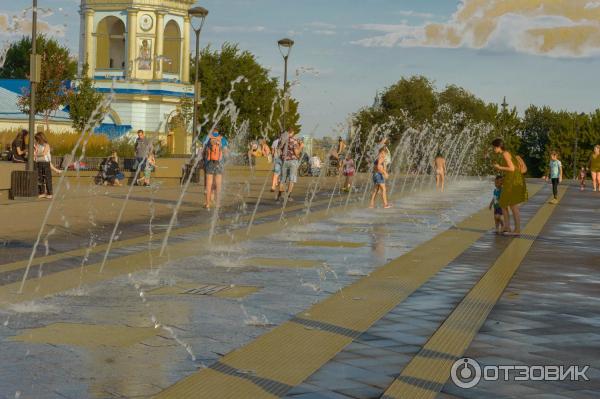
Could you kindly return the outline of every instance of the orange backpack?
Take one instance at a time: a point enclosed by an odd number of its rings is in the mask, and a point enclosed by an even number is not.
[[[211,136],[207,144],[205,152],[205,159],[209,161],[220,161],[222,157],[222,137],[223,136],[219,135],[215,137]]]

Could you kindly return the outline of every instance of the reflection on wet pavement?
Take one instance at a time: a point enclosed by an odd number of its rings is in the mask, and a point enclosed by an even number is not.
[[[0,352],[2,359],[14,359],[1,365],[0,392],[22,391],[24,397],[53,398],[57,395],[76,398],[146,395],[155,394],[201,367],[211,365],[224,354],[247,343],[306,308],[368,274],[378,267],[428,240],[486,205],[489,200],[489,183],[473,180],[458,183],[442,196],[434,192],[419,193],[398,201],[392,210],[351,210],[308,225],[290,225],[281,233],[236,243],[215,242],[209,251],[165,265],[159,269],[137,273],[37,301],[29,306],[46,306],[59,310],[55,312],[38,311],[21,312],[17,309],[1,311],[0,316],[7,323],[0,331],[3,342]],[[86,326],[103,326],[117,329],[111,334],[132,339],[125,351],[106,341],[102,350],[90,349],[86,339],[93,343],[97,333],[87,332]],[[65,322],[73,324],[80,341],[76,343],[55,327]],[[38,332],[34,341],[26,342],[7,341],[10,337],[27,335],[26,328]],[[154,332],[150,336],[129,334],[137,329]],[[64,340],[53,340],[51,336],[63,336]]]

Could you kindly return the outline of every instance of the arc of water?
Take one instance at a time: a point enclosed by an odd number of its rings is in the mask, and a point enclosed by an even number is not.
[[[217,107],[213,115],[212,120],[214,122],[210,130],[212,131],[217,126],[221,119],[230,109],[229,105],[233,103],[231,96],[235,90],[235,85],[243,81],[244,77],[240,76],[232,82],[230,90],[226,99],[222,101],[218,100],[217,103]],[[174,224],[181,204],[191,182],[192,173],[190,173],[183,187],[175,207],[174,208],[169,225],[165,234],[161,248],[160,254],[161,258],[164,254]],[[195,154],[191,154],[194,161],[192,166],[192,170],[196,169],[200,161],[200,157],[196,157]],[[199,135],[194,131],[194,145],[199,141]],[[208,124],[208,119],[204,122]]]
[[[18,293],[22,294],[29,272],[37,251],[42,235],[51,213],[56,203],[56,200],[61,192],[69,165],[65,165],[63,171],[63,172],[55,189],[54,195],[48,207],[43,219],[25,270]],[[77,151],[82,144],[87,142],[86,136],[90,136],[93,132],[93,128],[97,125],[97,120],[102,119],[98,117],[104,115],[110,106],[114,98],[114,90],[96,107],[91,116],[86,127],[81,134],[70,154],[71,159],[74,159]]]
[[[105,252],[103,258],[100,269],[100,273],[102,273],[106,264],[109,255],[119,227],[125,210],[130,197],[137,181],[138,180],[142,165],[146,163],[149,156],[153,148],[154,143],[152,142],[147,151],[142,161],[137,166],[136,171],[125,198],[120,209],[117,219],[114,226]],[[163,122],[161,121],[156,131],[160,131],[162,126]]]

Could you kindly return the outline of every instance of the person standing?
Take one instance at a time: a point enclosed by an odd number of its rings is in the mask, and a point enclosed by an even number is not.
[[[589,164],[592,178],[593,191],[596,192],[600,191],[600,145],[596,145],[590,158]]]
[[[442,154],[438,153],[435,158],[434,162],[434,166],[436,175],[436,189],[439,191],[444,192],[445,188],[445,178],[447,170],[446,169],[446,161]]]
[[[203,141],[205,167],[205,178],[206,200],[205,208],[209,210],[211,206],[211,200],[213,200],[213,188],[214,190],[214,202],[217,208],[220,206],[222,183],[222,176],[224,169],[224,157],[228,151],[228,140],[222,135],[216,126],[213,130]]]
[[[521,220],[520,215],[520,204],[528,200],[528,194],[525,179],[522,173],[526,173],[526,166],[520,157],[515,156],[505,149],[505,144],[501,138],[493,140],[492,145],[495,153],[502,155],[501,163],[494,164],[495,169],[504,173],[503,186],[499,201],[500,207],[502,208],[504,220],[504,226],[503,233],[507,235],[520,235]],[[510,227],[509,210],[512,212],[515,226],[513,231]]]
[[[553,199],[549,202],[552,204],[558,204],[558,185],[562,182],[563,176],[563,169],[561,161],[558,158],[558,154],[555,150],[551,154],[551,159],[549,165],[550,174],[550,178],[552,183],[553,191]]]
[[[52,179],[52,172],[50,163],[51,161],[51,151],[50,146],[46,137],[41,131],[34,136],[35,143],[34,144],[34,159],[36,163],[36,167],[38,174],[38,180],[39,198],[44,198],[51,199],[53,194]]]
[[[583,166],[581,166],[580,170],[578,175],[580,184],[580,191],[585,191],[587,174],[587,169]]]
[[[280,139],[278,136],[273,142],[271,147],[271,151],[273,160],[273,166],[272,173],[273,171],[272,179],[272,183],[271,192],[274,193],[276,189],[279,184],[280,176],[282,171],[282,167],[283,161],[281,157],[281,151],[279,148]]]
[[[134,148],[135,152],[136,165],[136,169],[143,173],[145,169],[145,165],[147,157],[149,156],[150,144],[145,136],[145,132],[141,129],[137,131],[137,137]]]
[[[304,147],[304,143],[300,142],[296,139],[294,129],[290,127],[287,132],[283,133],[280,139],[279,145],[282,155],[283,163],[279,189],[276,200],[277,201],[281,200],[284,191],[286,194],[287,201],[294,201],[291,196],[294,186],[297,181],[300,155],[301,155]],[[286,191],[285,184],[286,182],[288,185]]]

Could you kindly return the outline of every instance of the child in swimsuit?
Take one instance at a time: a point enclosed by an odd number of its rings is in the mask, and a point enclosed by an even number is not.
[[[495,188],[493,192],[493,198],[489,206],[489,210],[494,209],[494,218],[495,222],[496,234],[502,234],[503,229],[504,225],[503,220],[503,211],[499,204],[499,201],[502,189],[503,180],[502,176],[497,176],[495,180]]]
[[[580,191],[584,191],[586,186],[587,170],[586,168],[582,166],[580,169],[579,173]]]

